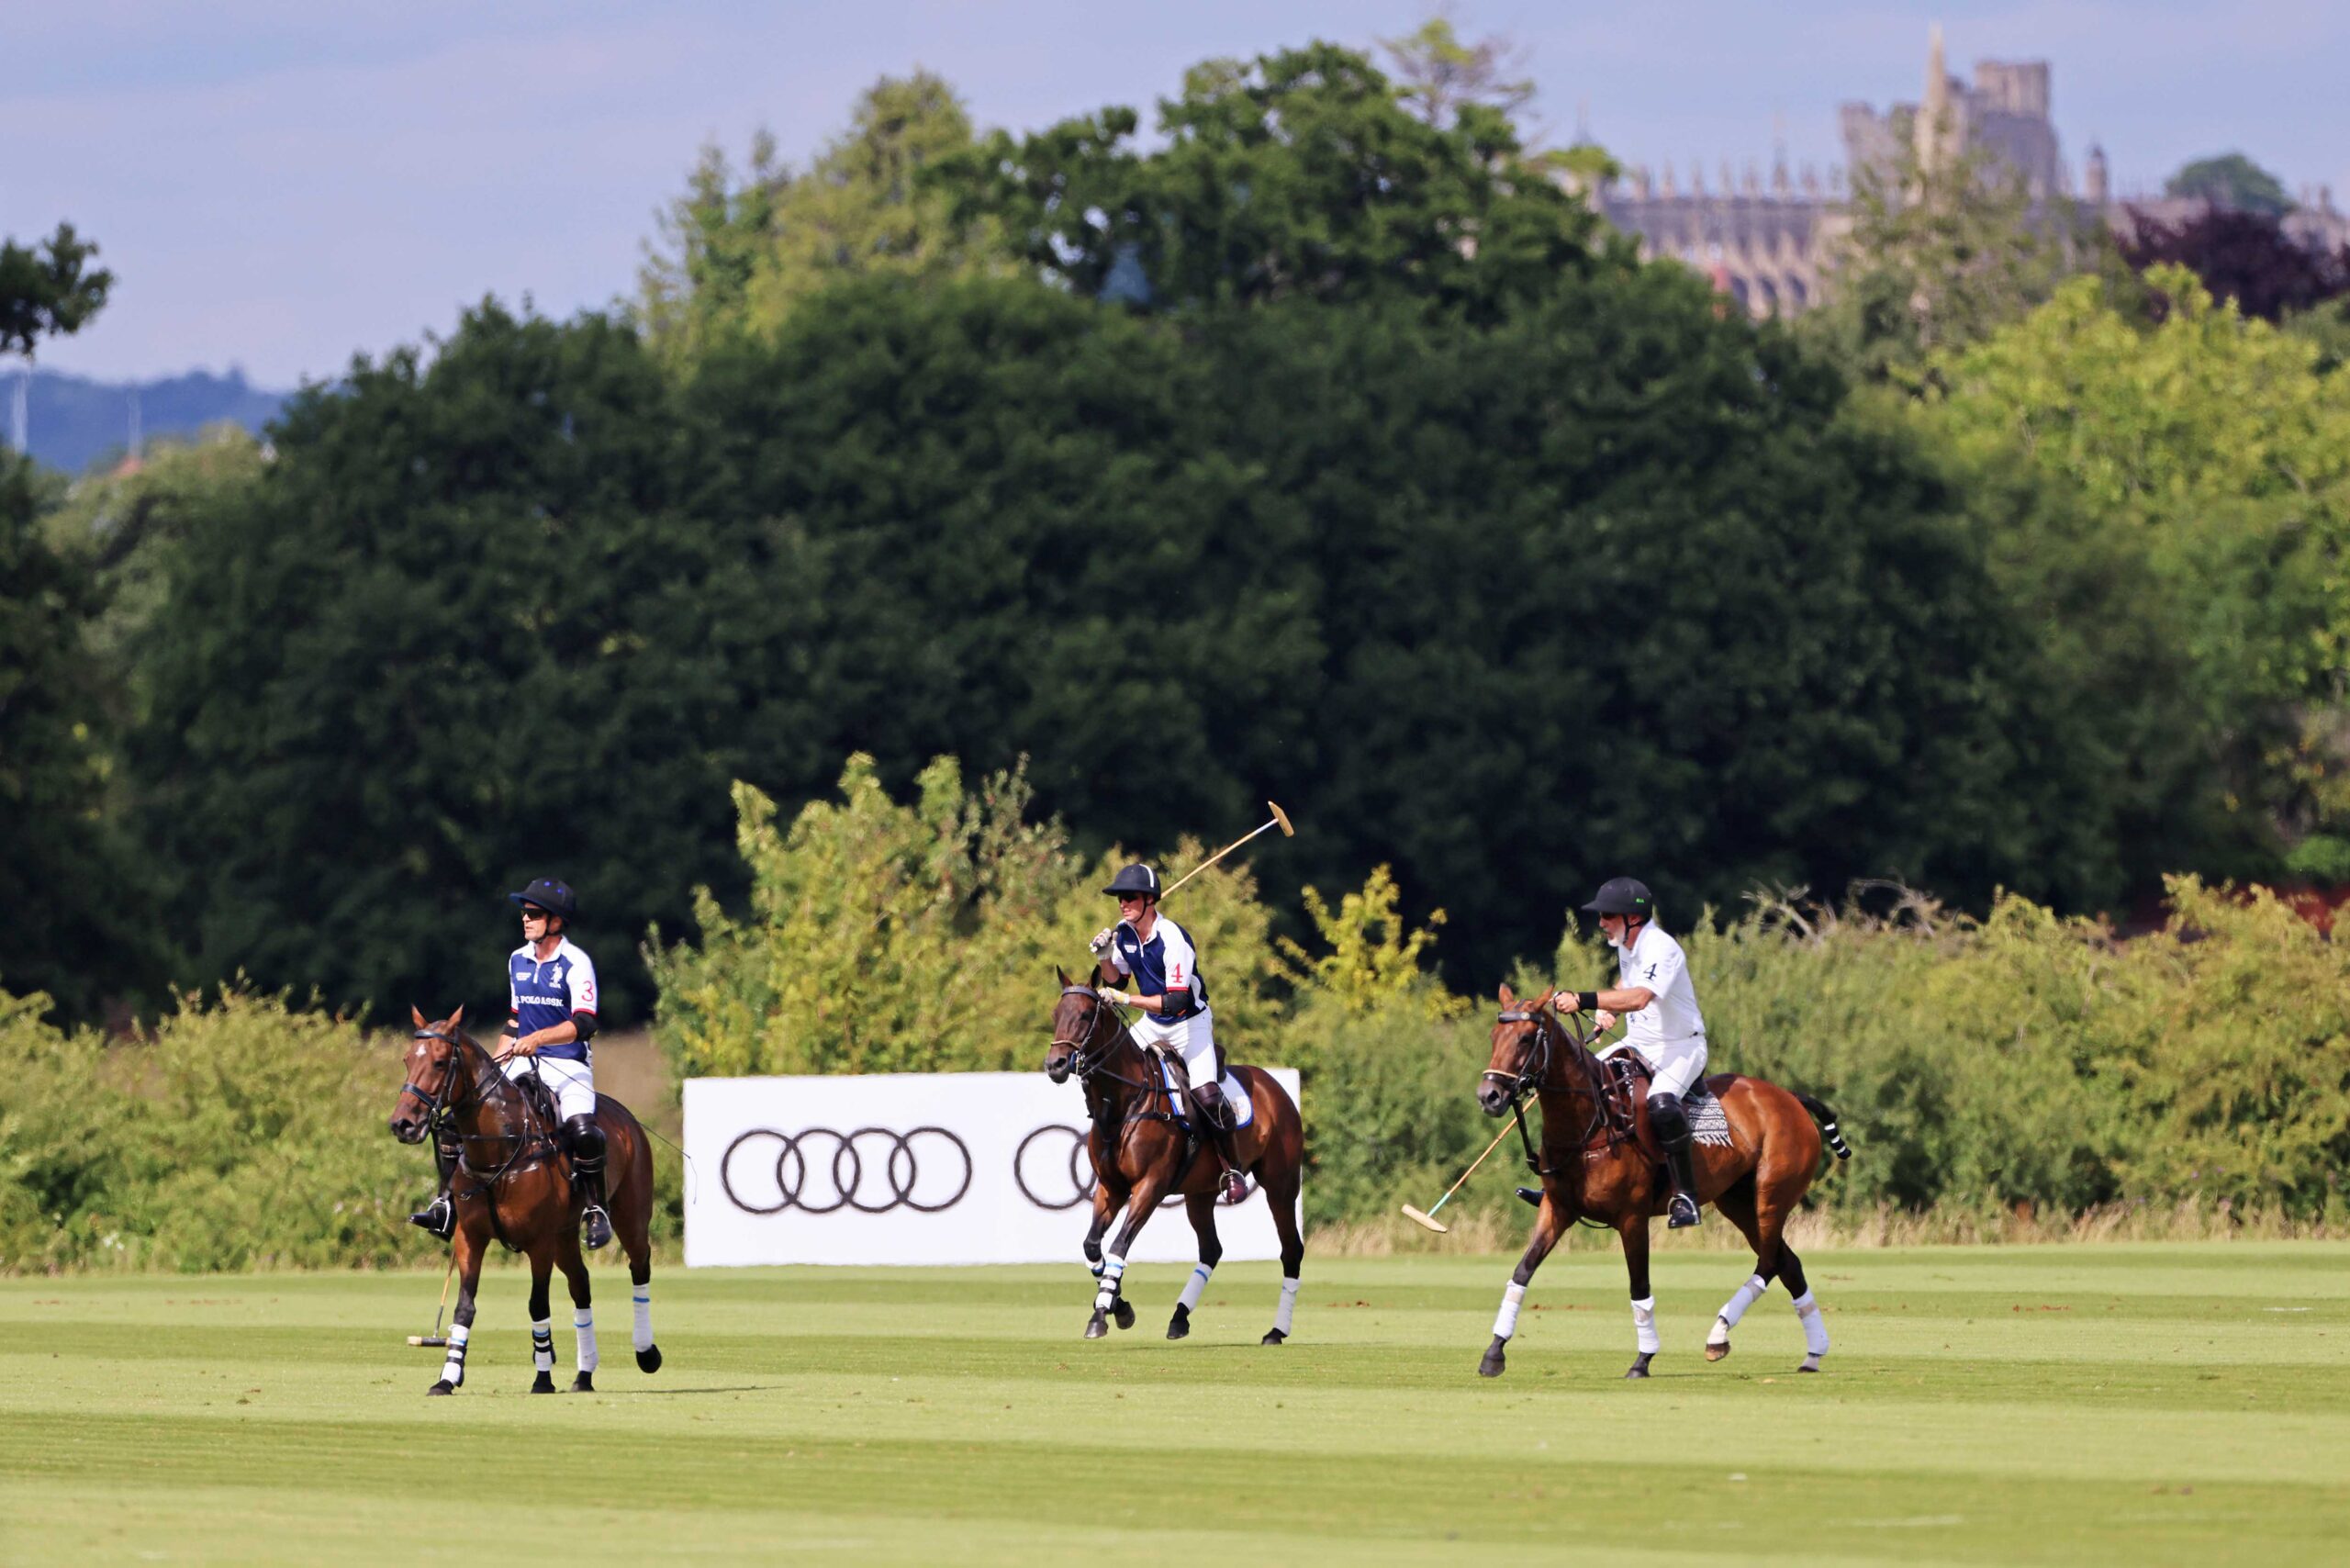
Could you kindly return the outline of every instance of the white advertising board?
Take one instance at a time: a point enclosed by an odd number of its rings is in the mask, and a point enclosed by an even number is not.
[[[1092,1173],[1083,1137],[1087,1120],[1080,1088],[1033,1072],[688,1079],[683,1088],[684,1147],[690,1157],[685,1213],[686,1263],[690,1267],[782,1264],[969,1264],[1082,1261],[1081,1242],[1090,1221]],[[1215,1210],[1225,1260],[1278,1259],[1278,1239],[1266,1200],[1252,1185],[1246,1203]],[[1153,1215],[1130,1255],[1135,1261],[1191,1261],[1197,1241],[1180,1202]],[[1295,1069],[1272,1069],[1270,1073],[1295,1100],[1300,1089]]]

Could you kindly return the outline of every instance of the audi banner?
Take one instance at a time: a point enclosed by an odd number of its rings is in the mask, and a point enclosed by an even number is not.
[[[952,1264],[1080,1262],[1093,1180],[1084,1141],[1085,1113],[1081,1091],[1035,1072],[689,1079],[683,1087],[684,1146],[690,1159],[685,1212],[686,1262],[690,1267],[782,1264]],[[1280,1249],[1267,1204],[1253,1183],[1245,1203],[1215,1210],[1225,1260],[1277,1260]],[[1196,1242],[1181,1202],[1170,1200],[1147,1224],[1132,1255],[1135,1260],[1191,1261]],[[1301,1085],[1295,1069],[1273,1069],[1271,1073],[1294,1098]]]

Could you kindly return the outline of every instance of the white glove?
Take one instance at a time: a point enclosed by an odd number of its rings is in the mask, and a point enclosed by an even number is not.
[[[1136,1005],[1136,1000],[1133,995],[1114,988],[1103,988],[1099,993],[1103,1001],[1114,1006],[1123,1007],[1129,1007]]]
[[[1090,944],[1091,949],[1097,959],[1105,958],[1114,945],[1115,926],[1103,928],[1092,937]]]

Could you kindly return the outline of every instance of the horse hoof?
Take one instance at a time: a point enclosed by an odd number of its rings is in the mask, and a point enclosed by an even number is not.
[[[1505,1354],[1501,1341],[1497,1340],[1486,1351],[1479,1363],[1478,1372],[1481,1376],[1489,1378],[1501,1376],[1505,1369]]]
[[[1730,1344],[1727,1340],[1719,1343],[1707,1343],[1704,1349],[1705,1359],[1709,1362],[1716,1362],[1728,1357],[1731,1350]]]
[[[1808,1355],[1796,1370],[1800,1373],[1817,1373],[1820,1372],[1819,1357],[1816,1355]]]
[[[427,1396],[441,1396],[451,1395],[455,1392],[454,1386],[444,1379],[436,1383],[427,1389]]]
[[[635,1352],[636,1362],[641,1372],[650,1374],[657,1372],[663,1364],[663,1355],[656,1344]]]
[[[596,1392],[590,1372],[583,1371],[577,1373],[571,1386],[571,1392],[576,1394]]]
[[[1136,1311],[1130,1303],[1121,1299],[1113,1309],[1113,1316],[1117,1327],[1123,1330],[1133,1328],[1136,1318]]]
[[[539,1372],[536,1376],[530,1391],[532,1394],[554,1394],[556,1391],[551,1373],[547,1372]]]
[[[1170,1340],[1181,1340],[1190,1334],[1189,1309],[1179,1304],[1169,1320],[1166,1331],[1166,1338]]]
[[[1106,1337],[1108,1330],[1105,1314],[1097,1311],[1090,1319],[1082,1337],[1089,1340],[1097,1339]]]
[[[1286,1343],[1287,1335],[1278,1327],[1268,1331],[1259,1343],[1266,1346],[1278,1346]]]
[[[1650,1364],[1652,1353],[1643,1352],[1639,1355],[1635,1361],[1625,1374],[1626,1380],[1645,1380],[1651,1378]]]

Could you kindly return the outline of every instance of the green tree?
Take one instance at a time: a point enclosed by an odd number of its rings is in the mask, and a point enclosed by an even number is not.
[[[773,137],[763,131],[755,141],[746,175],[738,181],[720,150],[706,148],[682,196],[661,216],[662,243],[648,247],[636,314],[652,337],[673,359],[696,357],[725,330],[773,332],[804,298],[843,278],[871,274],[930,278],[1001,269],[1010,264],[986,221],[957,221],[950,196],[926,178],[927,172],[971,147],[974,136],[966,106],[944,79],[920,70],[904,78],[883,77],[858,97],[849,127],[798,174],[778,162]]]
[[[966,212],[995,218],[1024,261],[1086,298],[1108,297],[1164,311],[1304,298],[1333,303],[1398,293],[1483,318],[1550,293],[1564,276],[1628,252],[1599,242],[1595,217],[1543,171],[1519,162],[1520,142],[1505,114],[1486,103],[1459,102],[1448,125],[1433,125],[1406,108],[1387,79],[1359,53],[1320,43],[1245,62],[1213,61],[1188,73],[1182,95],[1160,102],[1158,128],[1164,143],[1147,151],[1136,145],[1137,114],[1117,106],[1019,139],[998,131],[954,172]]]
[[[2020,183],[1978,150],[1946,160],[1921,160],[1907,142],[1892,164],[1855,167],[1844,232],[1830,244],[1830,279],[1824,306],[1803,318],[1805,334],[1866,382],[1915,386],[1933,354],[1979,342],[2050,297],[2060,280],[2095,252],[2089,237],[2073,232],[2062,207],[2037,207]]]
[[[1428,125],[1444,128],[1457,123],[1462,106],[1478,105],[1492,108],[1515,124],[1538,95],[1532,78],[1515,73],[1525,70],[1524,51],[1501,37],[1490,36],[1471,44],[1460,39],[1450,15],[1440,13],[1427,19],[1415,32],[1403,37],[1378,40],[1391,63],[1397,98]]]
[[[787,563],[796,546],[786,531],[720,532],[686,505],[706,466],[663,375],[627,328],[595,316],[561,325],[483,305],[431,357],[408,348],[296,399],[274,434],[277,456],[238,504],[198,513],[165,564],[172,593],[132,643],[150,704],[133,749],[148,841],[181,876],[171,904],[198,980],[237,972],[347,1003],[499,1006],[498,955],[516,940],[502,894],[535,875],[562,874],[582,890],[581,940],[598,956],[617,1022],[646,996],[633,946],[653,919],[684,930],[695,880],[729,885],[727,783],[789,701],[757,688],[765,638],[789,634],[808,590]]]
[[[2165,195],[2174,197],[2199,197],[2220,207],[2279,218],[2295,206],[2281,180],[2238,151],[2188,162],[2165,182]]]
[[[0,353],[17,353],[30,357],[41,338],[73,334],[104,306],[114,279],[110,271],[89,265],[99,251],[95,243],[81,240],[71,224],[61,224],[50,239],[27,247],[11,241],[0,241]]]
[[[2322,373],[2310,344],[2218,304],[2185,268],[2155,267],[2147,280],[2171,301],[2162,322],[2148,329],[2114,308],[2093,279],[2076,279],[2026,320],[1938,364],[1944,388],[1920,415],[1985,463],[2019,463],[2076,493],[2090,510],[2128,532],[2165,590],[2148,608],[2155,619],[2170,616],[2191,662],[2210,741],[2226,759],[2234,798],[2249,818],[2273,812],[2290,837],[2314,830],[2340,833],[2324,781],[2343,767],[2337,744],[2350,609],[2350,386]]]

